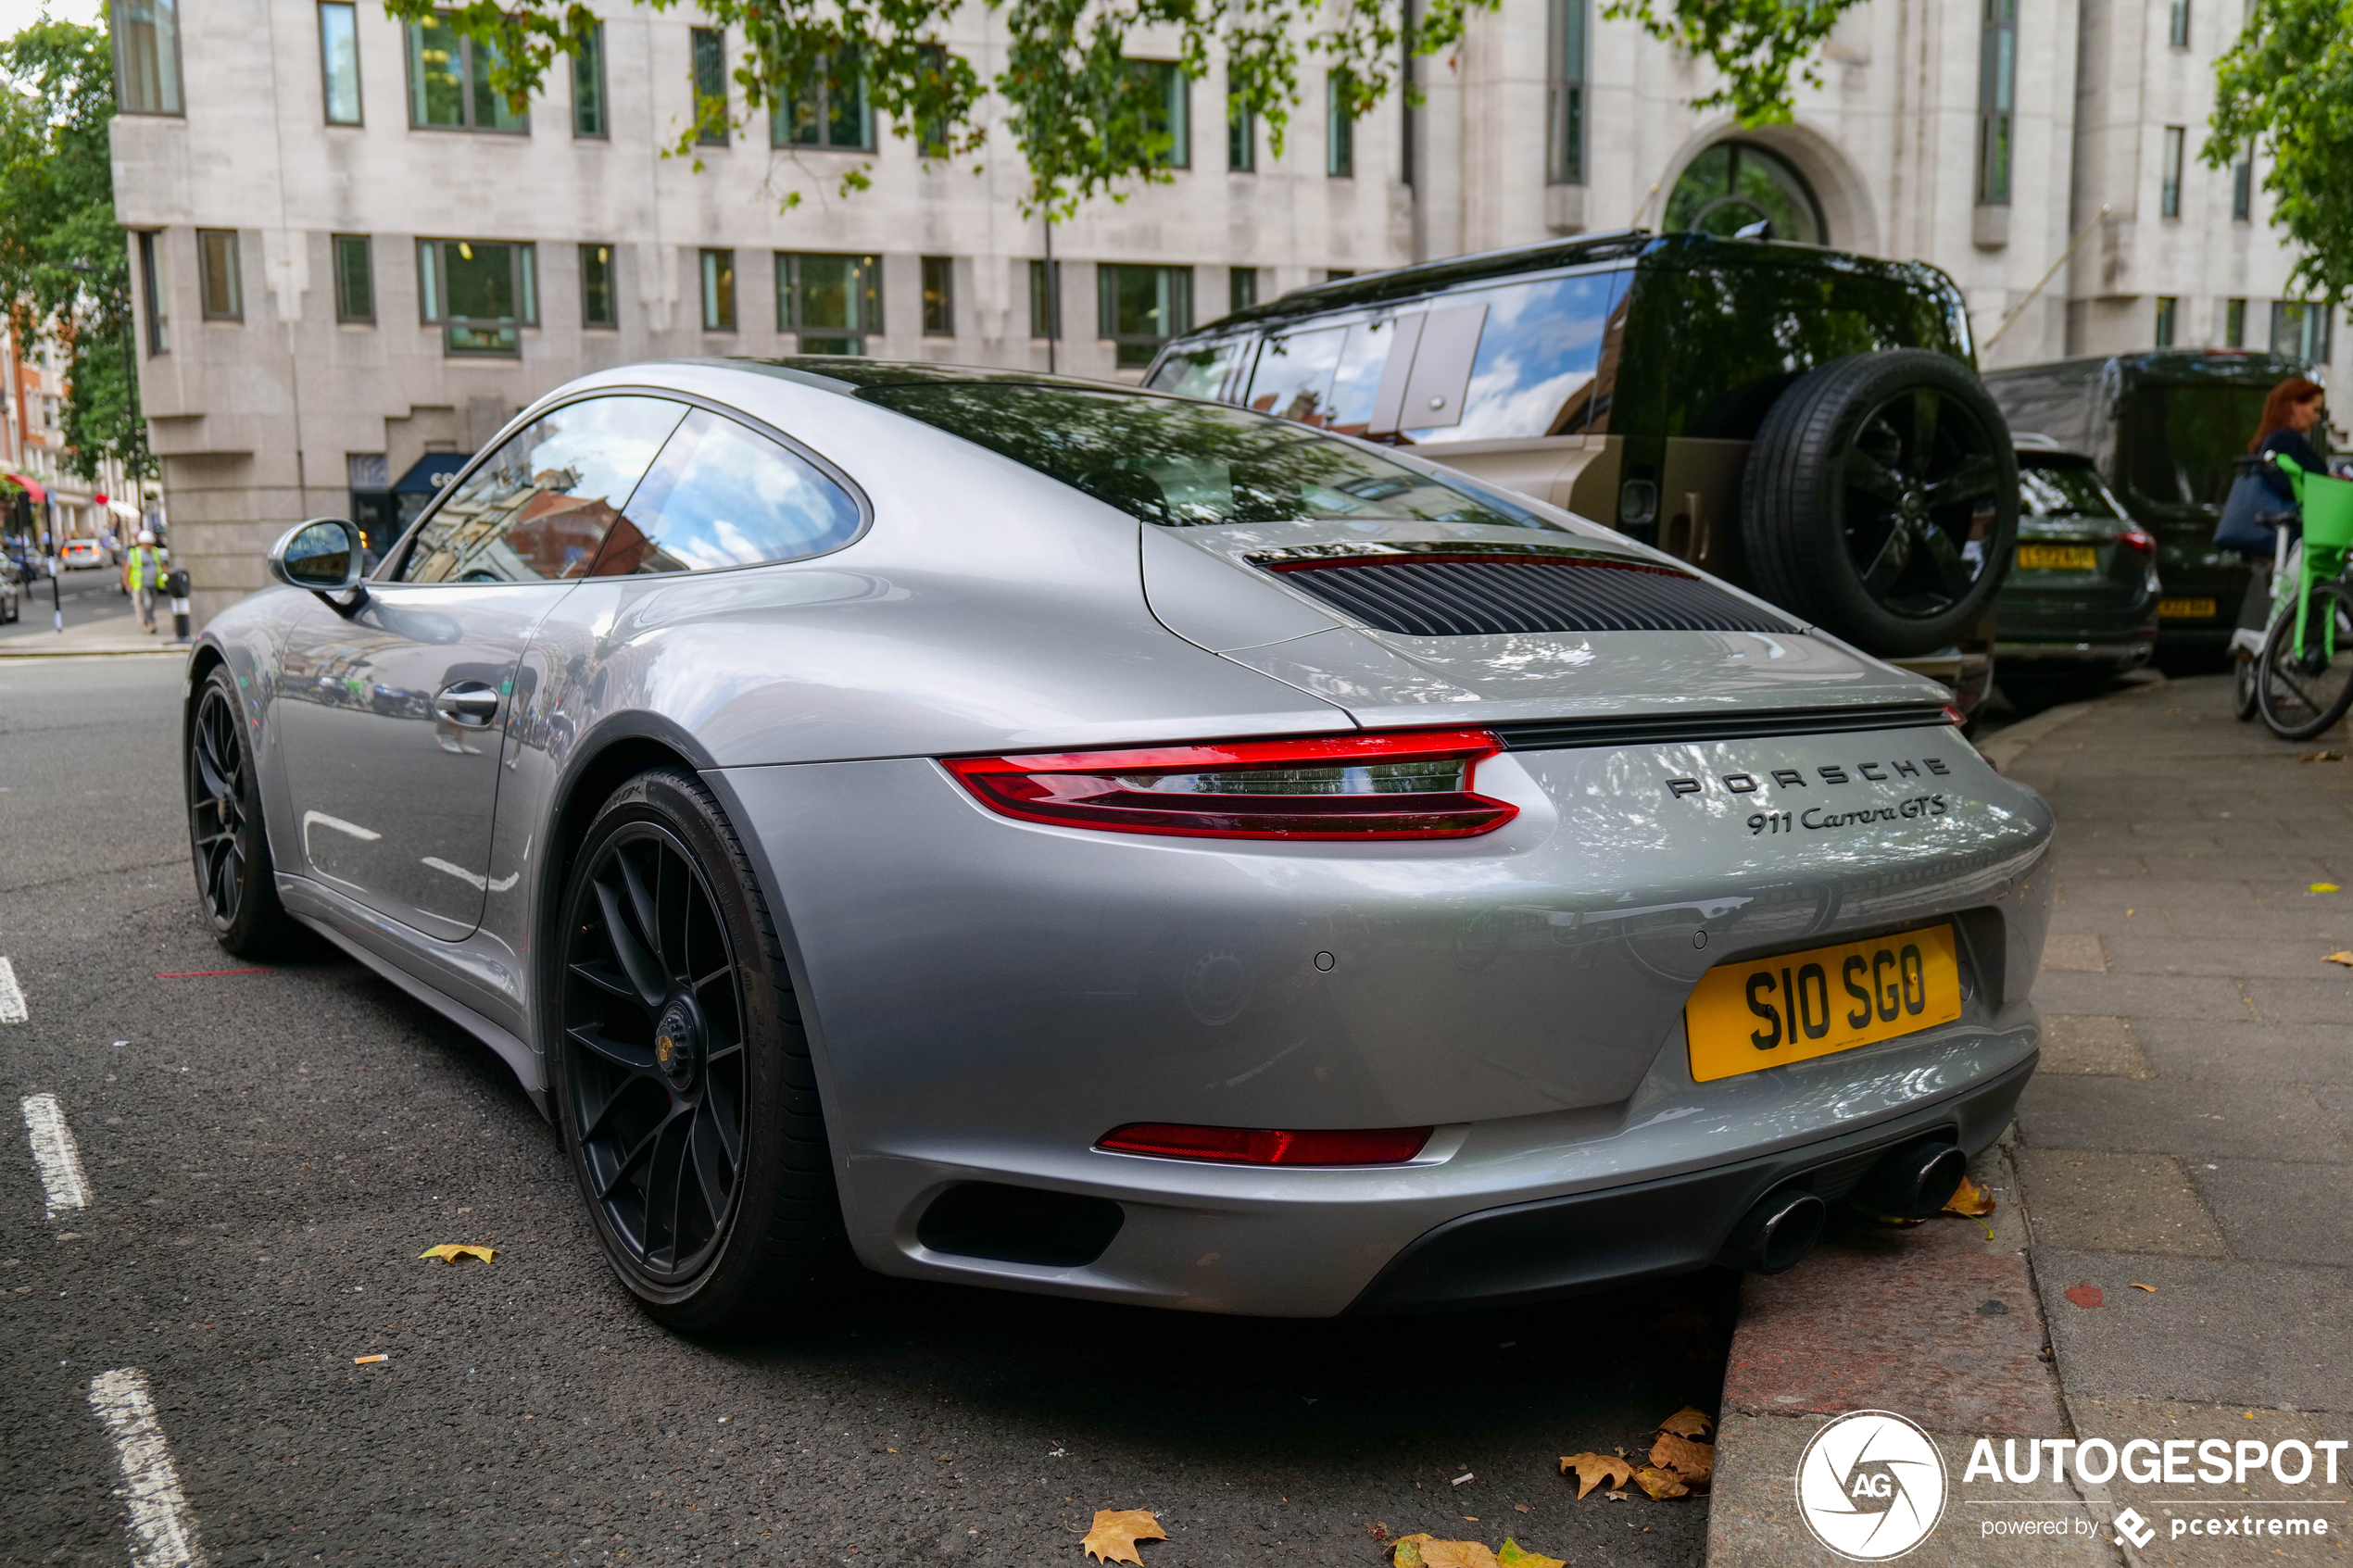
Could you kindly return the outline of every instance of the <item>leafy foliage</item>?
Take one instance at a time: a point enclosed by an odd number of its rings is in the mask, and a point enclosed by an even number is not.
[[[2274,219],[2300,252],[2288,286],[2333,307],[2353,294],[2353,0],[2257,0],[2238,41],[2216,66],[2216,105],[2201,156],[2210,167],[2224,168],[2256,144],[2269,156],[2261,187],[2273,197]]]
[[[108,39],[102,30],[44,19],[0,45],[0,302],[19,326],[21,345],[44,336],[65,352],[70,390],[64,420],[68,470],[87,480],[104,457],[120,459],[136,470],[149,468],[138,432],[137,389],[127,373],[126,337],[131,331],[128,252],[113,209],[107,127],[114,112],[112,61]]]
[[[1612,19],[1634,19],[1647,33],[1716,67],[1723,84],[1692,102],[1697,109],[1730,108],[1744,128],[1791,119],[1791,77],[1798,71],[1808,85],[1819,85],[1820,77],[1811,56],[1841,19],[1861,0],[1675,0],[1663,15],[1655,0],[1604,0],[1602,15]]]

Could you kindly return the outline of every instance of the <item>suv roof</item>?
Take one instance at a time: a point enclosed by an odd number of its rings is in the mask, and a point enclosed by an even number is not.
[[[2096,382],[2113,372],[2120,389],[2133,384],[2270,384],[2309,369],[2304,361],[2261,350],[2225,348],[2164,348],[2101,356],[2094,356],[1982,371],[1982,377],[1992,386],[2006,381],[2041,380],[2057,383]]]

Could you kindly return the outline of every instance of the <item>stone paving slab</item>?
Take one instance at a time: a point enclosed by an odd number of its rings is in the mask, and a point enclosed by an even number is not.
[[[2333,1159],[2353,1159],[2328,1116],[2308,1090],[2297,1085],[2218,1081],[2094,1079],[2039,1075],[2028,1085],[2020,1105],[2020,1124],[2029,1145],[2035,1148],[2171,1153],[2205,1158],[2271,1158],[2287,1147],[2334,1152]]]
[[[2157,1536],[2135,1552],[2144,1568],[2242,1568],[2314,1565],[2342,1568],[2353,1553],[2353,1465],[2340,1462],[2334,1485],[2320,1466],[2305,1483],[2287,1486],[2264,1469],[2251,1472],[2246,1484],[2136,1483],[2119,1474],[2105,1487],[2119,1507],[2132,1507],[2156,1528]],[[2078,1436],[2106,1440],[2119,1448],[2139,1437],[2158,1442],[2216,1437],[2260,1439],[2269,1446],[2290,1440],[2306,1443],[2353,1436],[2344,1422],[2297,1412],[2157,1400],[2083,1399],[2071,1401]],[[2208,1520],[2225,1512],[2257,1520],[2325,1517],[2330,1524],[2327,1536],[2255,1535],[2173,1535],[2174,1520]]]
[[[2021,1183],[2032,1195],[2027,1205],[2036,1244],[2070,1250],[2222,1256],[2225,1250],[2222,1235],[2178,1159],[2171,1155],[2039,1148],[2020,1151]]]
[[[2161,1075],[2184,1078],[2217,1077],[2311,1085],[2353,1084],[2353,1031],[2340,1024],[2262,1024],[2251,1021],[2143,1019],[2131,1022],[2132,1037],[2151,1067]]]
[[[2353,1164],[2280,1160],[2224,1160],[2199,1163],[2189,1174],[2219,1222],[2235,1257],[2353,1268]],[[2353,1354],[2353,1340],[2348,1340],[2345,1352]]]
[[[2139,1047],[2129,1020],[2120,1016],[2047,1014],[2043,1014],[2042,1057],[2037,1070],[2039,1074],[2116,1076],[2145,1079],[2155,1076],[2154,1069]]]
[[[2221,936],[2199,937],[2169,935],[2161,930],[2136,929],[2106,937],[2110,972],[2239,977],[2260,976],[2307,982],[2334,981],[2346,1006],[2339,1019],[2353,1022],[2353,969],[2336,968],[2333,976],[2323,965],[2327,943],[2318,941],[2285,943],[2273,939]]]
[[[2045,968],[2033,992],[2038,1006],[2065,1013],[2118,1016],[2155,1013],[2164,1016],[2238,1021],[2249,1018],[2247,1004],[2236,982],[2226,976],[2123,974],[2111,970],[2103,975],[2055,971]]]

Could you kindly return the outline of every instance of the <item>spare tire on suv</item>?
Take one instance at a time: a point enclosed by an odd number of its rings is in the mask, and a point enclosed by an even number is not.
[[[1861,646],[1893,656],[1921,654],[1956,642],[1984,610],[1999,585],[2017,530],[2020,486],[2007,423],[1969,369],[1948,356],[1913,348],[1857,353],[1806,372],[1774,402],[1746,459],[1739,518],[1747,559],[1760,593]]]

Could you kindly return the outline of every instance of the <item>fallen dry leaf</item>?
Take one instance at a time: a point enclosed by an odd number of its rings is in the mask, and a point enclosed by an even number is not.
[[[1658,1430],[1685,1437],[1696,1438],[1704,1436],[1714,1424],[1713,1419],[1694,1407],[1686,1406],[1659,1424]]]
[[[1500,1568],[1567,1568],[1567,1561],[1529,1551],[1519,1547],[1514,1539],[1507,1537],[1496,1554],[1496,1561]]]
[[[354,1358],[355,1364],[368,1364],[384,1362],[389,1359],[385,1354],[374,1354],[359,1356]]]
[[[1943,1212],[1970,1217],[1979,1217],[1992,1213],[1996,1204],[1991,1193],[1964,1175],[1953,1196],[1944,1207]]]
[[[1662,1433],[1648,1454],[1653,1465],[1671,1471],[1694,1486],[1706,1486],[1712,1475],[1713,1449],[1710,1445],[1700,1443],[1671,1434]]]
[[[2343,760],[2347,759],[2348,753],[2324,749],[2299,755],[2299,760],[2306,763]]]
[[[1139,1510],[1122,1511],[1099,1510],[1081,1545],[1085,1553],[1098,1561],[1127,1563],[1141,1568],[1141,1561],[1136,1550],[1139,1540],[1169,1538],[1151,1512]]]
[[[2137,1288],[2149,1293],[2157,1293],[2158,1287],[2139,1282],[2130,1282],[2132,1288]]]
[[[1624,1501],[1629,1500],[1629,1495],[1625,1490],[1615,1489],[1606,1491],[1603,1495],[1605,1500],[1617,1501]]]
[[[1652,1466],[1644,1466],[1634,1472],[1634,1480],[1647,1495],[1656,1501],[1689,1495],[1690,1488],[1681,1478],[1670,1472]]]
[[[2328,883],[2314,883],[2309,885],[2309,891],[2317,893],[2332,893],[2341,890],[2338,884]]]
[[[1424,1532],[1400,1538],[1392,1547],[1392,1562],[1396,1568],[1499,1568],[1496,1557],[1482,1542],[1440,1540]]]
[[[471,1256],[478,1259],[486,1264],[493,1261],[495,1249],[489,1247],[469,1244],[443,1244],[429,1248],[418,1255],[420,1259],[437,1259],[452,1266],[460,1257]]]
[[[2091,1309],[2104,1306],[2104,1294],[2098,1287],[2086,1284],[2079,1284],[2068,1288],[2062,1293],[2066,1298],[2080,1308]]]
[[[2325,956],[2322,961],[2353,967],[2353,950],[2341,950]]]
[[[1605,1480],[1614,1487],[1623,1487],[1633,1476],[1633,1467],[1622,1459],[1591,1452],[1561,1457],[1560,1464],[1563,1474],[1574,1470],[1579,1477],[1578,1497],[1581,1499]]]

